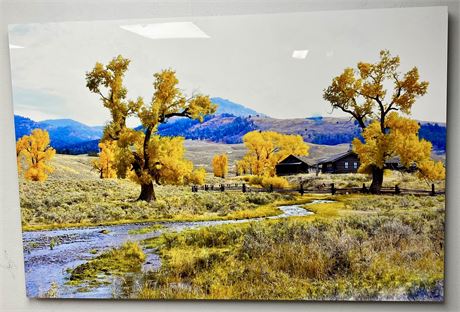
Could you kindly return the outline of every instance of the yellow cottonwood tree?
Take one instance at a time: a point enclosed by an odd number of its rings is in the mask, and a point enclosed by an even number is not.
[[[223,154],[215,155],[212,160],[212,164],[213,168],[214,176],[223,178],[227,175],[228,171],[228,159],[227,154]]]
[[[115,160],[116,152],[116,142],[108,140],[105,141],[98,144],[100,151],[99,155],[97,159],[93,161],[93,168],[97,170],[100,174],[100,178],[116,178],[116,164]]]
[[[403,74],[399,72],[400,60],[398,56],[393,57],[388,50],[382,50],[380,54],[380,60],[374,63],[359,62],[356,69],[346,68],[343,73],[333,79],[331,85],[324,91],[323,98],[329,102],[333,109],[338,109],[352,116],[363,130],[364,145],[358,140],[354,140],[353,145],[360,158],[361,166],[360,171],[372,173],[372,183],[369,190],[373,193],[379,193],[383,183],[384,163],[390,157],[399,156],[405,166],[415,163],[423,176],[440,177],[441,163],[434,164],[429,159],[429,153],[431,146],[428,142],[418,140],[418,127],[408,118],[403,118],[392,113],[398,111],[408,116],[417,98],[426,94],[429,83],[425,81],[420,81],[418,69],[414,67]],[[398,141],[390,142],[390,138]],[[411,158],[411,154],[419,155]],[[392,89],[386,90],[389,85]]]
[[[275,176],[275,167],[277,163],[286,157],[291,154],[301,156],[308,155],[309,147],[303,140],[302,136],[296,135],[288,135],[270,131],[253,131],[248,133],[243,137],[243,141],[248,150],[247,154],[243,157],[242,161],[238,163],[242,171],[250,171],[252,174],[262,176]]]
[[[423,139],[419,139],[418,132],[420,127],[418,122],[401,116],[395,112],[390,113],[385,121],[385,133],[381,133],[379,121],[375,121],[370,124],[364,129],[363,134],[364,142],[359,141],[356,137],[353,142],[354,149],[360,158],[361,164],[359,171],[365,173],[371,172],[373,166],[383,167],[388,157],[399,156],[401,164],[406,167],[417,166],[419,177],[425,178],[429,180],[441,180],[445,178],[445,168],[441,161],[436,162],[431,159],[431,155],[432,143]]]
[[[104,130],[103,140],[116,140],[120,155],[124,155],[123,159],[116,159],[123,164],[117,164],[117,171],[122,174],[125,169],[132,170],[131,177],[142,187],[138,200],[150,201],[155,199],[153,182],[179,184],[187,180],[185,172],[192,172],[192,164],[179,158],[183,156],[178,145],[183,146],[182,142],[175,138],[161,138],[155,135],[158,125],[165,122],[172,117],[184,117],[202,121],[205,115],[214,113],[216,108],[211,102],[209,96],[198,94],[186,97],[179,88],[175,71],[168,69],[154,74],[153,95],[149,104],[144,103],[143,98],[139,97],[135,100],[127,100],[127,90],[123,83],[123,78],[131,61],[121,56],[112,59],[106,66],[98,62],[91,71],[86,73],[86,85],[89,90],[99,96],[104,106],[110,111],[111,120]],[[143,127],[139,130],[131,129],[126,126],[127,117],[138,117]]]
[[[53,158],[56,152],[50,145],[50,140],[48,132],[46,130],[38,129],[33,129],[30,135],[25,135],[17,142],[16,149],[18,157],[23,156],[26,163],[26,169],[24,176],[27,180],[36,181],[43,181],[47,179],[49,173],[53,172],[54,168],[49,165],[49,161]]]

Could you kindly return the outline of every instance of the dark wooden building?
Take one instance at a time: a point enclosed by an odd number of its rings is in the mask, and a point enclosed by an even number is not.
[[[276,175],[289,175],[303,173],[316,172],[316,165],[309,159],[305,157],[301,156],[290,155],[281,161],[276,165]]]
[[[399,156],[393,156],[385,161],[385,163],[384,168],[387,169],[400,171],[407,172],[413,172],[417,171],[417,166],[414,164],[413,164],[408,167],[403,166],[403,164],[402,164]]]
[[[321,160],[318,164],[319,170],[323,173],[356,173],[360,165],[359,156],[351,150],[344,153],[338,154],[328,158]]]

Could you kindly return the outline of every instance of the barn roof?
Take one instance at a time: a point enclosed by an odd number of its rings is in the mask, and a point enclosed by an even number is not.
[[[294,163],[297,164],[304,163],[308,165],[308,166],[312,166],[316,165],[315,161],[310,158],[309,158],[305,156],[301,156],[290,154],[278,163],[279,164],[284,164],[283,162],[289,158],[290,157],[294,157],[300,161],[298,163]],[[292,163],[290,164],[295,164],[293,163]]]
[[[336,154],[327,158],[322,159],[317,163],[319,164],[333,162],[337,161],[347,156],[351,155],[355,155],[358,156],[351,150],[338,154]]]

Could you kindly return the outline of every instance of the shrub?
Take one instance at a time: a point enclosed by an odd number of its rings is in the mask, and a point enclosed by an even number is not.
[[[206,173],[205,169],[203,168],[199,168],[194,170],[193,170],[190,176],[190,183],[193,184],[198,185],[202,185],[205,183]]]
[[[261,176],[250,176],[248,180],[248,183],[252,185],[262,185],[262,183],[263,177]]]
[[[289,183],[285,178],[274,176],[275,177],[259,176],[253,175],[255,176],[246,176],[242,178],[247,182],[252,185],[258,185],[267,188],[271,185],[275,188],[276,188],[280,189],[289,187]]]
[[[264,177],[261,182],[261,185],[264,187],[268,187],[273,186],[273,188],[281,189],[290,187],[289,186],[289,182],[284,178],[275,176],[276,177]]]

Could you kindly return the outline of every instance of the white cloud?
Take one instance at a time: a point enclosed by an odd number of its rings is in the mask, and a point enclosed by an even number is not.
[[[170,22],[168,23],[141,24],[125,25],[119,26],[123,29],[128,31],[150,39],[162,39],[185,38],[211,38],[197,26],[191,22]]]
[[[307,57],[309,50],[294,50],[292,54],[292,57],[296,59],[305,59]]]

